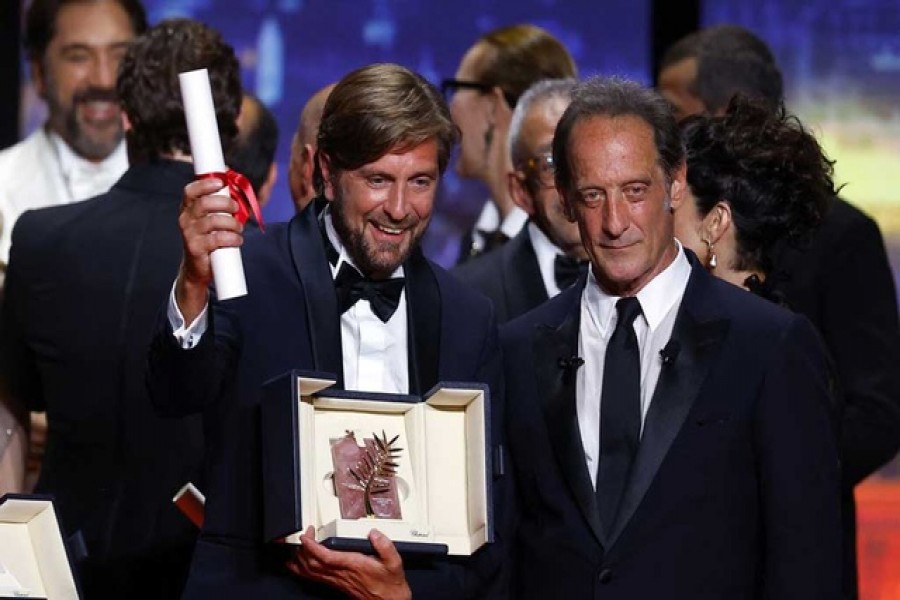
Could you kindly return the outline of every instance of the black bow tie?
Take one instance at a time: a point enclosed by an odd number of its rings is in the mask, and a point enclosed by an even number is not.
[[[576,259],[566,255],[557,255],[554,260],[554,278],[560,290],[566,289],[575,283],[580,275],[586,271],[588,262]]]
[[[335,286],[340,313],[342,314],[352,307],[358,300],[363,299],[370,301],[372,312],[385,324],[396,311],[405,282],[404,278],[397,278],[382,280],[372,280],[364,277],[353,267],[347,263],[343,263],[335,280]]]

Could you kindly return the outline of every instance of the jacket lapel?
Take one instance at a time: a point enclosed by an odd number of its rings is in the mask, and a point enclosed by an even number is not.
[[[306,306],[306,316],[315,371],[336,374],[340,388],[344,387],[340,323],[332,276],[315,210],[315,203],[311,203],[308,208],[292,219],[288,228],[289,245],[292,261],[301,284]]]
[[[579,284],[562,293],[571,297],[564,319],[558,327],[540,325],[535,329],[534,348],[535,376],[551,443],[557,456],[558,465],[563,476],[570,488],[576,504],[601,545],[605,546],[605,539],[599,519],[594,491],[586,464],[576,412],[576,375],[577,367],[566,362],[576,356],[580,318],[580,299],[586,278],[582,278]]]
[[[408,357],[409,393],[421,395],[433,388],[438,381],[441,335],[441,299],[439,287],[433,271],[418,247],[412,253],[403,268],[406,280],[406,292],[408,335]]]
[[[511,240],[503,246],[502,254],[505,301],[508,315],[512,318],[521,315],[546,301],[548,298],[535,253],[528,234],[527,225]]]
[[[615,524],[608,541],[610,547],[616,542],[634,514],[656,475],[669,449],[680,430],[700,390],[719,347],[727,334],[730,321],[717,316],[713,303],[707,301],[711,276],[693,259],[692,273],[675,322],[671,339],[678,343],[679,351],[674,364],[662,368],[644,424],[641,440]]]

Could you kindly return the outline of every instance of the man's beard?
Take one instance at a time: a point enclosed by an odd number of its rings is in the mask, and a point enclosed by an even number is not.
[[[111,89],[92,87],[77,91],[74,95],[70,106],[64,106],[56,100],[55,89],[48,89],[48,101],[51,110],[63,114],[62,136],[77,155],[89,160],[98,161],[107,158],[117,147],[124,135],[120,112],[103,127],[103,131],[93,131],[97,128],[84,124],[79,120],[78,109],[79,105],[94,101],[118,102],[115,91]]]
[[[404,263],[418,243],[424,233],[424,229],[412,238],[406,248],[402,248],[405,242],[405,238],[396,242],[382,242],[378,247],[374,247],[373,242],[365,237],[364,230],[355,231],[351,228],[343,209],[343,199],[335,188],[335,199],[331,203],[333,225],[345,249],[355,264],[366,277],[386,278]],[[412,229],[415,217],[410,217],[399,223],[392,223],[391,227],[403,229]]]

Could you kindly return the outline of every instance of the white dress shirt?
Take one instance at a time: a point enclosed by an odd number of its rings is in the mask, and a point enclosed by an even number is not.
[[[600,409],[606,347],[617,322],[616,302],[621,298],[608,294],[599,286],[592,267],[581,299],[578,355],[586,362],[578,369],[576,381],[576,406],[578,423],[586,462],[592,481],[595,486],[599,459]],[[660,352],[670,340],[675,320],[692,270],[681,245],[677,240],[678,252],[673,262],[639,291],[637,295],[643,313],[633,321],[640,352],[641,376],[641,418],[642,428],[659,377],[662,364]]]
[[[474,226],[473,231],[472,248],[479,253],[484,250],[486,242],[485,234],[500,230],[507,238],[511,238],[519,232],[528,220],[528,214],[517,206],[512,206],[508,214],[501,221],[499,212],[495,203],[489,199],[485,203]]]
[[[342,352],[345,389],[404,394],[409,392],[407,318],[405,288],[401,294],[397,309],[385,324],[372,311],[370,302],[362,298],[340,316]],[[173,285],[168,308],[168,317],[175,336],[183,348],[190,349],[198,344],[207,327],[207,308],[189,325],[185,326],[184,319],[175,301]],[[324,220],[326,235],[338,254],[336,265],[331,265],[332,277],[336,277],[341,265],[347,263],[356,268],[337,235],[332,223],[330,211],[327,207],[321,218]],[[401,265],[390,277],[395,278],[404,277]]]
[[[0,265],[5,266],[8,261],[12,229],[19,216],[26,210],[80,201],[105,192],[119,179],[128,167],[125,143],[121,142],[109,157],[96,164],[77,156],[60,137],[42,127],[36,130],[24,140],[0,152],[0,248]]]
[[[557,284],[555,276],[555,257],[564,255],[561,249],[556,246],[550,240],[539,228],[534,222],[529,222],[527,226],[528,234],[537,259],[540,272],[548,298],[551,298],[560,293],[560,289]]]

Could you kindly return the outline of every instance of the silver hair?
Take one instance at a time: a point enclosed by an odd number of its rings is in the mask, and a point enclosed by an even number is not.
[[[511,120],[508,136],[508,148],[514,167],[519,165],[529,157],[523,155],[524,151],[521,147],[521,130],[525,118],[533,106],[553,99],[570,100],[572,96],[572,91],[578,82],[576,78],[565,78],[561,79],[547,79],[541,80],[531,85],[519,99],[514,110]]]

